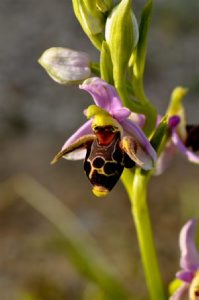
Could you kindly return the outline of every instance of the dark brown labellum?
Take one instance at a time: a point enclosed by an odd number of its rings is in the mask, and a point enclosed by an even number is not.
[[[119,179],[123,171],[124,167],[131,168],[136,164],[129,157],[120,147],[119,142],[120,144],[120,132],[115,132],[113,138],[109,144],[100,144],[98,138],[94,140],[92,144],[87,148],[87,154],[84,163],[84,169],[88,178],[93,186],[99,188],[103,189],[103,191],[110,191],[115,185]],[[100,135],[102,130],[100,127]],[[113,135],[112,131],[110,135]],[[106,133],[107,136],[107,130]]]

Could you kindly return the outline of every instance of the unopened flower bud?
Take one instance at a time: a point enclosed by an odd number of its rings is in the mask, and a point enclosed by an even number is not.
[[[95,5],[95,0],[93,4],[92,1],[86,0],[73,0],[73,6],[74,12],[82,28],[93,44],[96,48],[100,50],[101,48],[102,41],[104,40],[104,36],[103,35],[105,22],[103,14],[99,11]]]
[[[116,86],[121,85],[125,76],[128,64],[129,59],[131,55],[132,51],[136,45],[138,40],[138,27],[136,19],[132,12],[131,5],[131,0],[122,0],[112,11],[106,22],[105,34],[106,40],[108,44],[110,49],[113,66],[113,73],[114,79]]]
[[[151,15],[153,3],[153,0],[147,0],[145,5],[142,11],[140,24],[139,27],[139,41],[138,41],[136,49],[132,53],[129,63],[129,67],[133,67],[133,75],[134,75],[136,79],[143,80],[143,76],[145,67],[146,56],[147,46],[147,38],[151,20]]]
[[[78,83],[89,77],[91,73],[90,66],[90,61],[89,57],[86,53],[72,50],[70,49],[58,47],[54,47],[45,51],[42,55],[38,61],[51,77],[57,82],[61,84],[65,84]]]
[[[84,3],[88,10],[92,13],[96,8],[96,0],[83,0]]]

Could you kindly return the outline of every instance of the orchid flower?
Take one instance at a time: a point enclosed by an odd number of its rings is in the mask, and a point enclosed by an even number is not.
[[[177,117],[179,118],[179,122],[171,126],[170,136],[164,150],[161,154],[157,161],[155,174],[158,175],[162,173],[167,167],[176,153],[179,152],[188,159],[191,163],[199,164],[199,125],[190,125],[186,123],[186,119],[185,112],[182,102],[183,97],[187,94],[187,89],[181,87],[177,87],[173,92],[171,98],[171,102],[168,109],[167,113],[170,118]]]
[[[179,242],[181,254],[180,263],[182,270],[176,273],[176,277],[182,281],[182,284],[171,297],[170,300],[199,300],[199,254],[196,248],[194,240],[196,227],[196,220],[190,220],[185,224],[181,230],[180,235]]]
[[[53,163],[62,157],[70,160],[84,159],[84,169],[88,178],[93,186],[93,193],[97,196],[104,196],[111,190],[118,180],[123,171],[124,167],[131,168],[136,164],[145,170],[149,170],[153,168],[156,157],[156,153],[140,127],[133,122],[131,112],[128,108],[123,107],[120,99],[114,87],[99,78],[95,77],[86,80],[80,87],[91,95],[95,103],[87,108],[84,113],[89,120],[86,122],[66,141],[61,150],[55,157],[52,162]]]

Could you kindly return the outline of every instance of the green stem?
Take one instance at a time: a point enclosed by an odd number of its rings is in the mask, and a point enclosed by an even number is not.
[[[92,72],[93,73],[98,76],[100,77],[101,76],[100,72],[100,68],[99,63],[93,62],[90,63],[90,68]]]
[[[144,124],[143,130],[147,136],[150,136],[154,130],[155,126],[156,126],[157,112],[156,108],[153,105],[146,95],[144,89],[143,79],[143,75],[140,75],[136,77],[134,76],[132,77],[133,72],[130,67],[131,73],[130,71],[132,84],[133,85],[133,89],[135,97],[136,98],[138,99],[141,104],[142,102],[142,112],[146,117],[145,126]]]
[[[158,264],[155,246],[151,227],[150,218],[148,210],[146,198],[147,196],[147,188],[149,176],[145,173],[139,169],[137,169],[134,176],[131,177],[132,179],[131,183],[130,182],[129,178],[127,183],[124,182],[128,174],[124,172],[124,176],[122,178],[124,185],[128,193],[132,207],[132,216],[133,216],[137,233],[140,250],[146,279],[147,286],[149,291],[150,297],[151,300],[165,300],[166,298],[165,294]],[[129,183],[131,186],[131,190],[129,185]]]
[[[118,93],[122,101],[123,105],[130,109],[132,111],[138,113],[142,113],[142,108],[139,102],[136,102],[132,100],[129,96],[128,89],[130,88],[126,86],[126,81],[123,85],[117,86],[116,87]]]

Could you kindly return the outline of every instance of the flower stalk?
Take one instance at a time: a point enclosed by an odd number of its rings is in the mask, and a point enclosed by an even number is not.
[[[125,187],[128,193],[131,204],[131,211],[134,221],[137,233],[140,251],[146,279],[146,283],[148,288],[151,300],[165,300],[166,297],[160,273],[156,252],[152,231],[150,218],[148,209],[147,204],[147,189],[149,177],[149,173],[137,168],[135,175],[131,175],[131,181],[128,177],[128,183],[126,179],[130,174],[124,173],[122,179]]]

